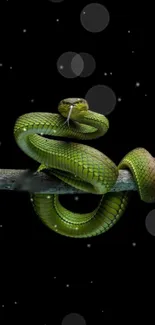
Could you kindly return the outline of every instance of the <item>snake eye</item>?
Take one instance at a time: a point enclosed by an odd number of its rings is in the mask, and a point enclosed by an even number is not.
[[[81,104],[85,104],[86,102],[86,100],[81,98],[68,98],[64,99],[60,102],[61,104],[70,105]]]

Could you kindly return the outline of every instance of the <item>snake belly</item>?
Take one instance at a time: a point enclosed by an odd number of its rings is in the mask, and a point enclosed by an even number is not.
[[[123,214],[129,201],[130,195],[128,191],[108,193],[115,183],[118,177],[119,169],[128,169],[131,171],[138,188],[139,194],[141,199],[146,202],[155,202],[155,160],[148,151],[143,148],[137,148],[128,153],[122,160],[118,167],[106,155],[94,148],[80,143],[62,141],[46,138],[44,136],[50,136],[65,137],[74,139],[87,140],[99,138],[105,134],[109,127],[109,121],[104,115],[96,113],[92,111],[87,111],[82,114],[77,114],[76,120],[71,118],[70,125],[64,124],[65,118],[59,114],[48,113],[44,112],[35,112],[22,115],[17,119],[14,128],[14,136],[17,143],[21,150],[30,157],[41,164],[38,169],[38,172],[44,168],[48,169],[51,173],[66,183],[86,192],[102,195],[98,206],[92,212],[80,214],[69,210],[62,206],[59,200],[59,195],[55,194],[30,193],[32,203],[35,211],[44,224],[54,231],[62,235],[70,237],[81,238],[100,235],[110,229],[120,218]]]

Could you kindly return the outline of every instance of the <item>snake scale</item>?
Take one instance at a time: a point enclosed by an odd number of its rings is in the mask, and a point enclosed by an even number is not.
[[[101,199],[97,207],[91,213],[75,213],[65,208],[61,203],[57,194],[50,195],[38,193],[30,193],[33,206],[36,213],[49,228],[58,233],[65,236],[78,238],[96,236],[109,230],[120,218],[123,214],[128,204],[129,198],[129,191],[115,192],[110,192],[118,177],[119,169],[129,169],[132,174],[137,186],[140,197],[144,202],[155,202],[155,160],[147,150],[141,147],[134,149],[125,155],[118,166],[104,154],[96,149],[84,144],[57,140],[46,137],[49,136],[65,137],[74,139],[85,140],[95,139],[104,135],[107,131],[109,127],[109,121],[104,115],[91,111],[86,100],[79,98],[69,98],[60,101],[58,108],[58,113],[38,112],[28,113],[20,116],[16,121],[14,127],[14,136],[17,144],[23,152],[33,159],[41,164],[38,169],[38,172],[46,168],[54,175],[66,183],[86,192],[101,195]]]

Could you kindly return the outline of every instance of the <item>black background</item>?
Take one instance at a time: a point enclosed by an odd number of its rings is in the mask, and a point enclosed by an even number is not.
[[[57,105],[60,100],[67,97],[84,97],[89,88],[97,84],[104,84],[112,88],[117,97],[121,97],[122,101],[117,103],[115,110],[109,115],[110,129],[104,138],[91,141],[90,145],[102,151],[117,164],[127,152],[139,146],[147,149],[155,157],[154,138],[154,119],[152,107],[149,103],[148,76],[147,68],[148,62],[145,42],[147,38],[147,30],[144,18],[146,9],[134,3],[103,1],[111,16],[109,27],[101,33],[95,34],[87,32],[80,23],[79,16],[82,9],[89,1],[64,1],[58,4],[47,1],[5,1],[1,11],[1,53],[0,59],[3,64],[0,70],[1,94],[0,98],[1,120],[0,136],[1,146],[1,157],[0,168],[10,168],[21,169],[30,168],[37,169],[38,164],[25,155],[17,146],[13,137],[13,128],[16,118],[26,112],[39,111],[57,112]],[[3,322],[5,309],[5,317],[11,317],[12,322],[18,324],[61,324],[63,317],[67,314],[74,312],[81,314],[85,318],[87,325],[107,323],[111,320],[121,320],[132,319],[137,315],[137,319],[146,312],[145,304],[149,297],[143,293],[151,286],[151,270],[146,251],[151,251],[155,240],[147,231],[145,227],[145,217],[154,206],[140,201],[138,193],[134,193],[131,202],[121,220],[108,232],[100,236],[89,239],[71,239],[50,231],[38,218],[33,211],[28,193],[14,193],[1,191],[1,207],[0,220],[3,226],[0,230],[2,256],[4,252],[4,264],[2,257],[1,278],[1,301],[5,306],[0,308],[0,316]],[[97,64],[95,72],[87,78],[67,79],[61,76],[57,70],[56,63],[60,55],[65,51],[87,52],[93,55]],[[73,195],[68,197],[75,209],[77,204],[85,205],[96,199],[84,196],[77,202],[73,200]],[[140,278],[147,264],[150,273],[148,277]],[[103,76],[106,71],[112,71],[113,75]],[[140,87],[135,87],[136,82],[140,82]],[[143,250],[143,259],[139,256]],[[23,34],[23,28],[28,31]],[[5,230],[5,245],[4,242],[4,228]],[[140,301],[140,308],[136,301]],[[58,17],[60,22],[55,22]],[[88,249],[87,244],[92,244]],[[67,282],[70,286],[66,287]],[[15,300],[18,304],[14,305]]]

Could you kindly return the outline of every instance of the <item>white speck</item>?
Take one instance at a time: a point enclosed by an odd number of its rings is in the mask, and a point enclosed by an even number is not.
[[[66,284],[66,287],[69,287],[69,284]]]
[[[77,197],[76,195],[74,198],[75,201],[78,201],[79,199],[78,195]]]
[[[56,19],[57,22],[59,22],[59,19]]]
[[[17,304],[17,301],[15,301],[14,304]]]
[[[44,135],[44,133],[40,133],[40,135]]]
[[[56,279],[56,276],[53,278]]]
[[[134,243],[133,241],[132,246],[134,246],[135,248],[136,244],[135,241]]]
[[[63,70],[65,68],[63,67],[65,66],[61,65],[59,66],[60,70]]]
[[[34,102],[34,99],[31,99],[31,102]]]
[[[50,199],[52,197],[49,195],[45,198]]]
[[[90,283],[93,283],[93,281],[90,281]]]
[[[112,75],[112,72],[110,72],[110,75]]]
[[[87,244],[87,247],[90,248],[91,246],[91,244]]]
[[[105,310],[102,310],[102,314],[104,311]]]
[[[128,30],[128,34],[129,33],[132,31]]]
[[[132,53],[134,53],[136,52],[132,50]]]
[[[4,307],[4,304],[1,306]]]
[[[138,82],[136,82],[136,87],[139,87],[140,85],[140,83]]]
[[[23,131],[26,131],[28,129],[24,128],[23,127]]]
[[[119,96],[118,101],[120,102],[122,100]]]
[[[54,225],[55,228],[57,228],[57,225]]]
[[[53,130],[54,133],[56,133],[56,130]]]
[[[0,63],[0,67],[4,66],[2,65],[4,64]]]
[[[104,75],[106,76],[107,74],[105,71]]]
[[[74,108],[73,107],[73,105],[70,105],[70,109]]]
[[[147,97],[147,94],[145,94],[145,97]]]
[[[25,29],[23,29],[23,32],[26,33],[28,31]]]
[[[33,202],[33,198],[30,198],[30,201]]]
[[[0,225],[1,229],[3,226],[4,225]]]
[[[87,12],[83,11],[83,15],[84,14]]]
[[[10,66],[10,69],[12,69],[12,66]]]

